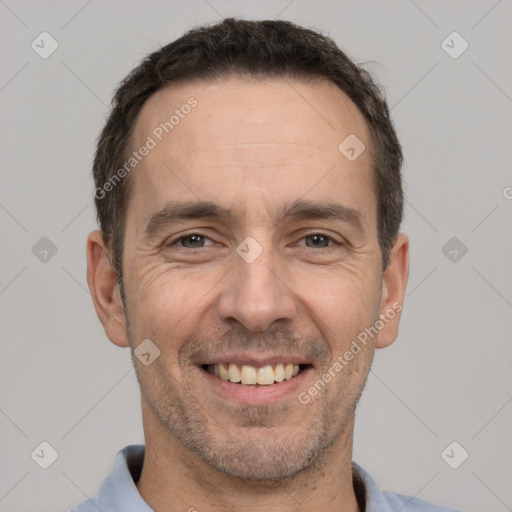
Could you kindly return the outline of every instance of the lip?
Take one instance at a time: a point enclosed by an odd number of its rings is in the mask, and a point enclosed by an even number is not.
[[[259,354],[235,353],[229,355],[213,356],[199,362],[196,364],[199,366],[211,364],[226,364],[233,363],[239,365],[239,366],[248,365],[258,368],[268,365],[286,364],[290,364],[308,365],[313,366],[311,361],[307,360],[303,357],[299,356],[294,356],[287,354],[276,355],[276,354],[263,353]]]
[[[200,378],[204,379],[208,387],[218,396],[225,401],[232,402],[236,405],[256,406],[266,404],[271,404],[280,402],[296,396],[300,388],[306,389],[306,380],[313,374],[313,368],[310,364],[296,376],[291,379],[265,386],[248,386],[223,380],[209,373],[201,367],[198,367]]]

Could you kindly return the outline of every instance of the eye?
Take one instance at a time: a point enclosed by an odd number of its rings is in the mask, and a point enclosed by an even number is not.
[[[214,245],[216,244],[208,237],[202,233],[198,232],[193,232],[183,235],[168,244],[169,247],[174,246],[178,246],[179,248],[194,249],[198,249]],[[337,241],[332,237],[322,233],[312,233],[303,237],[300,242],[305,241],[305,244],[299,243],[299,246],[311,248],[328,248],[334,245],[344,245]]]
[[[327,248],[333,245],[342,245],[331,237],[322,233],[311,233],[301,239],[306,241],[305,246],[312,248]]]
[[[198,232],[193,232],[182,236],[173,242],[168,245],[172,246],[177,245],[180,247],[195,249],[193,248],[201,248],[205,247],[205,241],[208,240],[212,243],[209,245],[213,245],[213,241],[203,234]]]

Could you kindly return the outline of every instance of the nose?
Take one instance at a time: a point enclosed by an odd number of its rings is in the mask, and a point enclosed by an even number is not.
[[[268,330],[273,323],[279,321],[287,323],[293,319],[297,310],[297,299],[290,286],[290,280],[285,268],[274,255],[271,250],[265,250],[253,261],[247,260],[235,253],[233,259],[234,267],[228,275],[218,301],[217,312],[223,322],[231,323],[238,322],[251,332],[260,333]]]

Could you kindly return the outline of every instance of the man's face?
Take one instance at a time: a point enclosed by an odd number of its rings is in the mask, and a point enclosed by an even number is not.
[[[382,277],[381,256],[377,239],[376,201],[370,163],[371,139],[363,117],[352,102],[333,84],[233,79],[175,87],[158,92],[147,101],[136,124],[132,149],[138,149],[151,135],[157,144],[131,174],[133,191],[127,211],[123,269],[130,343],[133,349],[148,338],[161,352],[149,366],[134,358],[145,407],[145,424],[156,424],[213,467],[237,477],[278,480],[296,474],[311,465],[352,426],[355,406],[366,381],[376,342],[369,342],[308,404],[300,403],[299,394],[314,386],[366,327],[373,325],[381,310]],[[263,379],[282,379],[280,364],[301,364],[299,374],[271,385],[232,383],[214,374],[216,365],[223,364],[225,378],[230,362],[242,371],[242,379],[249,383],[261,367],[272,366],[259,372]],[[191,218],[173,218],[164,210],[183,203],[211,202],[226,214]],[[154,135],[154,130],[192,97],[198,102],[160,142]],[[337,147],[351,133],[367,146],[357,159],[350,161]],[[323,211],[338,212],[336,216],[318,215]],[[237,380],[235,368],[227,375]]]

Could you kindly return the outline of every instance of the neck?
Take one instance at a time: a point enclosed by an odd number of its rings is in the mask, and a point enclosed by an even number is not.
[[[204,512],[215,512],[223,510],[265,511],[294,512],[299,509],[311,512],[320,511],[324,512],[342,510],[346,512],[360,512],[352,481],[352,449],[354,416],[349,422],[338,440],[305,470],[294,477],[277,483],[241,480],[225,474],[211,467],[177,440],[147,409],[143,412],[146,450],[143,468],[137,487],[142,497],[155,512],[193,511]]]

